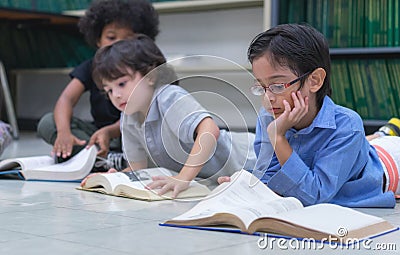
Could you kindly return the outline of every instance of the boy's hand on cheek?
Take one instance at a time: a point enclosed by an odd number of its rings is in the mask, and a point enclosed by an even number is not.
[[[293,100],[294,106],[294,108],[290,111],[289,116],[289,120],[292,124],[292,126],[294,126],[300,122],[307,113],[308,111],[308,97],[303,97],[300,91],[297,91],[295,94],[294,91],[291,95]]]
[[[303,97],[300,91],[292,92],[291,96],[293,100],[293,110],[288,101],[284,100],[283,102],[285,107],[283,114],[273,121],[268,127],[267,131],[270,137],[281,136],[285,136],[287,130],[293,127],[301,121],[308,111],[308,97]]]
[[[190,181],[183,180],[179,179],[179,175],[177,176],[156,176],[152,178],[153,182],[149,184],[146,188],[151,190],[154,189],[158,189],[160,190],[156,193],[159,195],[163,195],[169,191],[172,191],[172,198],[176,198],[179,193],[185,190],[189,187]]]

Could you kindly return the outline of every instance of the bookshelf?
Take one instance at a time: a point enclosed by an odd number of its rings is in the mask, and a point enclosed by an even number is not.
[[[221,55],[240,64],[249,70],[250,68],[245,57],[245,51],[251,38],[256,34],[279,23],[306,22],[314,26],[327,36],[332,47],[330,51],[333,62],[333,67],[343,71],[345,75],[333,79],[335,101],[358,111],[368,125],[379,125],[391,116],[400,115],[400,100],[393,96],[400,94],[400,89],[396,84],[400,84],[399,76],[400,72],[400,46],[398,40],[399,28],[388,23],[399,24],[399,0],[255,0],[190,0],[188,1],[163,1],[153,3],[160,16],[161,32],[156,41],[169,58],[173,58],[196,54]],[[63,11],[62,15],[28,11],[8,10],[11,8],[0,8],[0,18],[17,22],[23,20],[41,25],[48,24],[59,26],[72,26],[84,14],[84,10]],[[226,65],[219,66],[205,65],[200,61],[197,65],[190,66],[183,62],[176,67],[178,72],[183,75],[203,73],[237,78],[243,90],[247,88],[249,83],[247,75]],[[367,100],[367,98],[355,98],[359,89],[366,93],[371,91],[366,89],[378,82],[379,85],[384,84],[387,91],[379,91],[373,98],[382,93],[389,96],[382,98],[376,98],[382,102],[368,102],[375,107],[383,104],[381,111],[368,113],[362,103],[358,105],[357,101]],[[366,74],[375,64],[390,74],[380,78],[368,77],[358,87],[351,83],[352,69],[363,68]],[[20,54],[3,55],[3,59],[13,68],[20,63],[24,64],[23,68],[35,68],[47,69],[53,63],[55,67],[61,67],[59,63],[50,62],[40,63],[40,66],[34,66],[24,58],[20,59],[19,56],[42,57],[34,54],[22,54],[23,50]],[[71,57],[75,54],[87,57],[91,52],[82,43],[82,53],[66,54]],[[373,32],[387,29],[383,40],[377,40]],[[33,38],[31,34],[18,36],[20,42]],[[384,13],[381,8],[372,7],[387,6],[391,8],[390,15]],[[251,98],[252,106],[258,107],[258,99]],[[71,67],[79,62],[71,60],[66,66]],[[375,25],[385,16],[382,26]],[[374,39],[370,43],[364,40],[374,38],[377,45],[373,45]],[[52,54],[54,61],[63,57]],[[345,36],[352,31],[358,36]],[[256,123],[252,116],[248,123]],[[338,93],[338,91],[347,91],[347,95]],[[395,106],[388,109],[389,102]],[[60,36],[63,42],[69,41]],[[8,45],[11,49],[17,45]],[[374,19],[367,19],[371,14]],[[374,8],[381,11],[373,12]],[[336,11],[340,9],[340,16]],[[25,50],[30,48],[24,45]],[[386,63],[384,68],[381,62]],[[336,86],[339,82],[342,86]]]
[[[271,26],[272,20],[270,7],[274,1],[255,0],[245,1],[217,0],[212,1],[204,0],[196,1],[172,1],[153,4],[160,14],[160,33],[156,41],[168,59],[173,63],[179,77],[187,77],[179,84],[187,90],[193,93],[197,100],[211,112],[220,117],[215,119],[220,127],[227,127],[232,130],[242,131],[248,129],[254,131],[257,117],[257,112],[260,106],[260,100],[249,92],[249,84],[253,83],[253,78],[249,72],[250,66],[247,60],[246,52],[251,39],[267,27]],[[221,61],[224,57],[228,61]],[[242,67],[238,67],[229,60]],[[213,56],[220,57],[220,59],[211,57]],[[172,61],[175,59],[181,59],[178,61]]]
[[[229,9],[233,8],[254,7],[263,6],[264,0],[188,0],[184,1],[172,1],[154,2],[153,0],[153,5],[159,14],[185,12],[185,13],[189,12],[206,11],[210,10]],[[66,10],[62,13],[67,15],[82,16],[84,15],[85,10]]]
[[[201,55],[208,55],[221,56],[240,64],[244,69],[238,68],[234,65],[226,64],[206,63],[208,58],[196,57],[194,61],[186,61],[176,62],[175,68],[180,77],[194,76],[183,81],[181,85],[190,91],[196,92],[211,91],[215,96],[222,95],[228,100],[222,101],[212,100],[204,93],[197,93],[199,101],[223,119],[219,124],[223,127],[228,126],[233,130],[244,130],[246,127],[254,131],[258,109],[260,105],[259,99],[251,94],[248,89],[253,80],[248,71],[250,67],[246,58],[246,51],[250,41],[255,35],[276,23],[278,17],[277,12],[272,11],[277,5],[278,0],[192,0],[188,1],[166,1],[153,3],[160,16],[160,33],[156,41],[168,59],[182,56]],[[68,78],[64,68],[53,67],[33,68],[26,66],[12,72],[16,85],[16,100],[18,119],[26,124],[23,128],[28,129],[44,113],[52,109],[61,89],[65,85]],[[54,84],[53,88],[48,94],[48,103],[37,106],[38,96],[33,90],[43,90],[49,84]],[[84,14],[85,10],[62,11],[62,15],[72,16],[78,19]],[[242,110],[232,115],[232,106],[231,102]],[[239,124],[238,119],[244,116],[243,121]],[[22,109],[32,109],[29,113]],[[214,80],[205,76],[216,77]],[[27,81],[34,80],[35,84]]]
[[[48,12],[2,7],[0,7],[0,33],[3,35],[0,38],[0,58],[7,69],[28,68],[39,68],[70,67],[74,66],[93,55],[94,49],[90,48],[84,40],[83,36],[79,32],[77,25],[79,17]]]
[[[0,7],[3,7],[11,9],[20,10],[23,12],[34,12],[38,13],[43,12],[55,14],[61,14],[61,11],[68,9],[70,10],[86,8],[93,0],[59,0],[55,1],[47,0],[0,0]]]
[[[263,21],[263,25],[265,28],[273,26],[278,23],[278,5],[279,0],[191,0],[177,1],[172,0],[168,1],[152,1],[154,7],[160,15],[165,14],[187,13],[194,12],[213,11],[220,10],[235,9],[257,7],[262,7],[264,15]],[[84,15],[85,9],[79,10],[65,10],[61,13],[67,15],[80,17]]]
[[[337,0],[333,1],[325,0],[280,0],[279,5],[279,23],[297,23],[306,22],[319,30],[326,36],[331,47],[330,51],[332,62],[332,75],[331,80],[333,91],[333,98],[337,103],[351,108],[357,111],[365,121],[365,125],[378,126],[391,117],[400,115],[400,101],[398,97],[400,90],[399,86],[400,80],[400,30],[399,26],[400,4],[398,0]]]
[[[353,57],[375,57],[373,56],[379,57],[383,56],[388,58],[393,57],[399,57],[400,53],[400,47],[366,47],[364,48],[359,47],[355,48],[331,48],[330,51],[331,57],[334,59],[338,58]]]
[[[18,22],[22,22],[26,21],[39,23],[43,24],[62,25],[76,25],[79,19],[75,16],[69,15],[63,15],[57,14],[38,11],[34,11],[17,9],[12,8],[0,7],[0,20],[6,20]]]

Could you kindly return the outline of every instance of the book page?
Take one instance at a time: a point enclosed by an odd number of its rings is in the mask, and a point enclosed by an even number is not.
[[[54,164],[46,166],[42,166],[34,168],[28,168],[25,170],[21,171],[21,173],[25,178],[27,180],[55,180],[64,181],[78,180],[82,179],[89,174],[93,166],[96,159],[97,149],[95,146],[92,146],[88,149],[83,149],[77,154],[68,160],[62,163]]]
[[[88,178],[85,184],[84,189],[90,189],[94,188],[95,189],[98,187],[104,187],[104,191],[107,193],[112,194],[115,189],[115,187],[119,184],[127,184],[131,183],[131,181],[128,175],[123,172],[118,172],[116,173],[99,173]]]
[[[116,184],[119,184],[131,187],[135,189],[141,190],[145,190],[150,192],[157,193],[157,191],[160,189],[149,190],[145,188],[148,184],[152,183],[152,180],[146,180],[134,181],[130,181],[128,178],[128,181],[121,182],[121,181],[122,180],[117,180],[120,181],[120,182]],[[189,183],[189,188],[190,188],[201,186],[205,186],[194,181],[191,181],[190,185]],[[112,180],[115,181],[116,183],[116,180]]]
[[[127,172],[105,173],[100,173],[91,177],[87,180],[84,188],[89,188],[101,186],[105,188],[108,193],[114,193],[115,189],[119,184],[128,186],[135,189],[139,189],[144,190],[144,186],[152,181],[151,177],[161,175],[171,175],[170,171],[164,168],[150,168],[148,169],[142,169],[134,171]]]
[[[94,191],[111,194],[118,196],[147,200],[158,200],[171,199],[172,192],[168,192],[162,196],[157,195],[158,189],[154,190],[149,190],[144,187],[153,182],[152,177],[155,176],[172,176],[173,172],[164,168],[150,168],[148,169],[142,169],[128,172],[106,173],[102,173],[94,175],[87,179],[85,186],[81,189],[92,191]],[[207,186],[201,184],[195,181],[192,181],[187,190],[180,192],[177,198],[199,197],[203,197],[211,193]]]
[[[256,182],[253,175],[244,170],[243,170],[234,174],[230,183],[223,183],[213,190],[211,194],[189,211],[179,216],[172,219],[173,220],[191,220],[209,217],[217,213],[228,213],[233,214],[240,218],[246,227],[248,227],[252,221],[260,217],[265,217],[273,215],[303,207],[300,201],[294,198],[284,198],[276,194],[261,182]]]
[[[88,160],[89,159],[94,157],[90,155],[92,150],[90,149],[84,149],[80,151],[80,152],[70,159],[64,162],[56,164],[54,164],[42,167],[30,168],[26,170],[35,170],[46,171],[55,172],[53,171],[60,172],[70,172],[75,171],[82,168]],[[94,149],[94,146],[90,147]]]
[[[49,156],[39,156],[35,157],[29,157],[10,159],[6,159],[0,162],[0,171],[3,170],[17,169],[18,168],[24,170],[37,168],[52,165],[56,164],[55,163],[53,158]]]
[[[157,200],[172,199],[172,191],[169,191],[160,197],[158,194],[159,189],[155,189],[151,190],[144,188],[153,181],[151,180],[144,180],[142,181],[133,181],[126,183],[118,184],[115,190],[114,194],[125,197],[141,199],[148,200]],[[202,185],[194,181],[190,181],[189,188],[183,191],[178,194],[177,198],[203,197],[209,194],[210,190],[204,185]]]
[[[317,230],[334,236],[338,234],[339,231],[347,231],[350,236],[352,231],[364,228],[375,224],[384,222],[385,220],[381,218],[356,211],[356,210],[333,204],[319,204],[305,207],[301,210],[296,210],[277,215],[273,218],[281,219],[311,229]]]

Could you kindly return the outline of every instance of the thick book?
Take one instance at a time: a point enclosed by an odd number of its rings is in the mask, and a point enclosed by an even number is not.
[[[56,163],[54,158],[50,156],[41,156],[23,157],[6,159],[0,162],[0,175],[16,175],[25,180],[37,180],[60,181],[80,181],[90,173],[96,160],[97,150],[96,146],[92,146],[87,149],[83,149],[77,154],[66,161],[61,163]]]
[[[172,176],[172,172],[167,169],[159,167],[160,168],[150,168],[127,172],[107,173],[99,173],[88,178],[83,186],[77,188],[81,190],[97,192],[105,194],[141,200],[152,201],[172,199],[172,192],[170,191],[161,196],[156,193],[160,190],[151,190],[146,188],[147,185],[152,182],[152,176]],[[201,184],[196,181],[191,181],[187,190],[180,192],[176,198],[177,199],[193,198],[204,197],[210,193],[209,188],[205,185]]]
[[[276,194],[249,172],[243,170],[233,174],[231,182],[223,183],[213,190],[209,195],[187,212],[163,223],[162,226],[170,226],[196,229],[225,231],[224,226],[228,232],[236,232],[231,229],[236,228],[238,232],[252,234],[262,232],[298,238],[312,238],[318,241],[330,240],[339,243],[346,243],[365,239],[398,230],[398,228],[381,218],[370,215],[348,208],[333,204],[320,204],[304,207],[300,201],[293,197],[282,197]]]

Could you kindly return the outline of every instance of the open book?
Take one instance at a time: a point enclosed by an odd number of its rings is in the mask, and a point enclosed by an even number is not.
[[[0,162],[0,174],[16,174],[25,180],[38,180],[61,181],[77,181],[82,179],[90,173],[96,159],[97,150],[96,146],[92,146],[88,149],[84,149],[67,161],[60,163],[55,163],[55,159],[50,156],[41,156],[25,157],[6,159]]]
[[[291,197],[282,197],[276,194],[249,172],[243,170],[233,174],[231,182],[221,184],[206,197],[189,211],[160,225],[169,226],[184,226],[197,229],[219,230],[224,231],[223,226],[237,228],[246,233],[263,232],[300,238],[312,238],[316,240],[332,240],[338,243],[346,243],[356,238],[360,240],[396,230],[397,228],[381,218],[362,213],[352,209],[332,204],[320,204],[304,207],[298,199]]]
[[[145,188],[148,184],[152,182],[152,176],[172,176],[172,172],[167,169],[159,167],[161,168],[151,168],[128,172],[106,173],[100,173],[89,177],[83,187],[78,187],[78,189],[97,192],[117,196],[135,199],[151,201],[171,199],[172,193],[171,191],[161,196],[157,194],[158,190],[150,190]],[[203,197],[211,193],[207,186],[201,184],[195,181],[192,181],[188,189],[179,193],[176,199]]]

